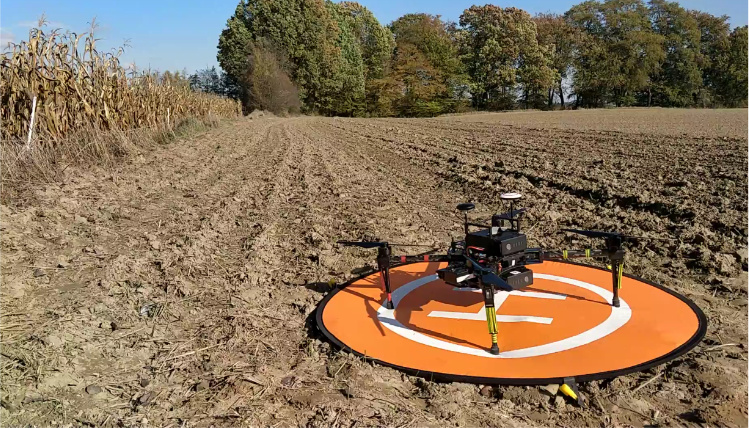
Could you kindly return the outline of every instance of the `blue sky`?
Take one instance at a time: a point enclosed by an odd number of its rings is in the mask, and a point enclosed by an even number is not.
[[[218,36],[236,7],[237,0],[200,1],[196,0],[132,0],[126,1],[104,0],[0,0],[0,38],[4,47],[6,40],[18,41],[27,37],[29,26],[34,24],[41,14],[45,13],[52,26],[76,32],[85,32],[94,16],[98,24],[99,47],[107,49],[122,45],[128,39],[130,46],[122,58],[124,64],[134,63],[140,68],[149,67],[160,70],[194,70],[217,64],[215,57]],[[361,4],[369,8],[382,23],[386,24],[407,13],[422,12],[442,15],[444,19],[456,21],[465,8],[485,2],[473,0],[418,0],[414,1],[392,0],[360,0]],[[681,5],[687,8],[701,10],[717,15],[728,15],[732,26],[747,25],[747,0],[682,0]],[[524,1],[494,3],[504,7],[511,6],[519,7],[533,14],[540,12],[563,12],[582,0],[560,0],[556,1],[524,0]]]

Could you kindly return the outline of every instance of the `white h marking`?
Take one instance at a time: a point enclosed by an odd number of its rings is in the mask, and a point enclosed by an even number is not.
[[[547,293],[541,292],[526,292],[513,290],[509,292],[499,292],[494,294],[494,301],[495,311],[498,311],[502,304],[506,301],[509,296],[517,296],[546,299],[559,300],[565,300],[567,296],[562,294]],[[433,311],[427,315],[429,317],[482,321],[486,321],[486,315],[483,307],[476,313],[441,311]],[[497,322],[528,322],[542,324],[551,324],[554,318],[530,316],[502,315],[496,315]],[[480,292],[482,290],[466,288],[455,288],[456,291],[465,291]]]
[[[392,298],[395,309],[391,310],[386,308],[386,301],[382,302],[377,314],[378,319],[382,326],[400,336],[418,343],[447,351],[493,359],[528,358],[561,352],[589,344],[609,335],[625,325],[630,319],[632,314],[631,309],[625,300],[620,297],[620,307],[610,307],[611,312],[606,320],[592,328],[576,335],[552,342],[534,346],[506,351],[501,351],[499,355],[494,355],[482,349],[461,345],[432,337],[406,327],[394,317],[401,300],[413,291],[426,284],[438,280],[438,274],[433,274],[409,282],[399,287],[393,291]],[[549,274],[536,273],[533,277],[567,284],[587,290],[596,294],[605,302],[611,301],[613,297],[612,292],[598,286],[578,280]]]

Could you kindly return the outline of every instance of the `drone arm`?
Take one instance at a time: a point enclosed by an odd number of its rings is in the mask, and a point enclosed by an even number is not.
[[[612,306],[616,307],[620,307],[619,290],[622,284],[624,264],[624,256],[625,252],[619,246],[605,250],[596,250],[592,249],[578,250],[546,251],[539,249],[530,249],[526,250],[527,260],[527,264],[540,263],[546,260],[566,260],[576,258],[600,259],[608,261],[612,274],[612,291],[613,293]]]
[[[446,255],[425,254],[425,255],[398,256],[390,256],[390,264],[402,264],[418,262],[446,262],[450,261],[449,257]]]
[[[541,251],[542,260],[564,260],[576,258],[584,258],[609,259],[609,254],[605,250],[585,249],[583,250],[572,250],[550,251]]]
[[[525,264],[536,264],[541,263],[545,260],[550,260],[552,261],[582,258],[591,259],[609,259],[609,253],[603,250],[586,249],[582,250],[572,250],[550,251],[546,251],[540,248],[529,248],[525,250]]]

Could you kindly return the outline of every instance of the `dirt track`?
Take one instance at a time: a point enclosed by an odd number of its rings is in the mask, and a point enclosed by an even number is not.
[[[747,139],[737,136],[652,132],[571,129],[551,123],[503,123],[502,115],[429,119],[265,118],[241,121],[138,156],[116,171],[71,171],[64,185],[38,187],[32,203],[2,205],[2,419],[8,423],[48,425],[54,422],[128,426],[146,421],[153,425],[354,425],[620,425],[708,423],[741,426],[747,424]],[[582,386],[594,400],[587,411],[561,406],[534,387],[501,387],[482,395],[477,385],[429,383],[333,350],[311,327],[310,317],[332,278],[340,284],[371,260],[371,254],[335,248],[336,239],[373,238],[442,245],[461,232],[453,206],[468,199],[478,202],[477,217],[496,209],[499,191],[522,191],[529,211],[528,235],[536,245],[555,247],[571,241],[557,229],[578,226],[654,238],[637,242],[628,263],[628,271],[672,288],[696,301],[711,321],[705,341],[688,355],[646,372]],[[747,129],[745,112],[712,120],[732,120],[736,129]],[[658,378],[640,390],[633,391],[657,374]]]

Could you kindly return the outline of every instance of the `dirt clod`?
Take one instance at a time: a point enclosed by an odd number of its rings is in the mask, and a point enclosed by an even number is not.
[[[147,303],[140,307],[139,312],[140,316],[149,318],[153,317],[156,313],[158,309],[158,305],[155,303]]]
[[[87,386],[86,386],[85,390],[88,394],[93,395],[99,394],[103,391],[101,387],[97,385],[92,384]]]
[[[45,339],[46,344],[54,348],[57,348],[62,347],[65,341],[58,336],[53,334],[48,336],[47,335],[46,341]]]
[[[156,397],[156,394],[152,391],[146,391],[141,395],[139,396],[137,401],[139,405],[144,406],[151,404]]]
[[[194,390],[197,392],[208,389],[210,388],[210,384],[209,381],[204,379],[195,385]]]
[[[564,397],[560,396],[556,396],[554,400],[554,407],[558,410],[564,410],[566,407],[566,403]]]
[[[556,395],[559,389],[559,385],[557,384],[550,384],[545,386],[541,387],[541,391],[547,394],[552,397]]]
[[[493,386],[487,385],[486,385],[480,388],[480,395],[485,397],[489,397],[493,396],[494,390]]]
[[[291,387],[296,381],[296,377],[294,376],[286,376],[288,377],[284,377],[281,381],[281,385],[287,387]]]

